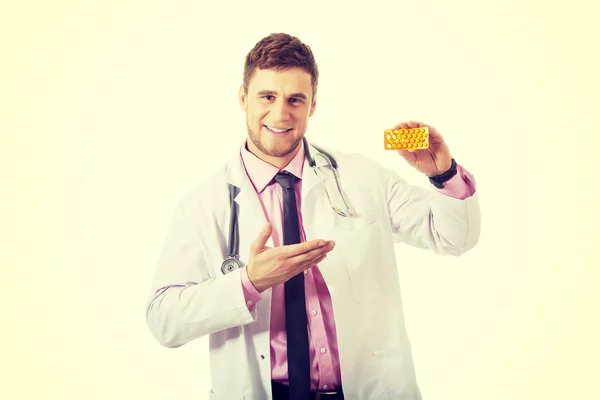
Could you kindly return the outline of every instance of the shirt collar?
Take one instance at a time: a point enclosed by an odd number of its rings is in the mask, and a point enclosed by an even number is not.
[[[255,189],[258,193],[262,192],[280,170],[276,167],[260,159],[247,149],[247,139],[241,144],[240,154],[245,170]],[[303,170],[305,153],[303,141],[301,145],[300,149],[291,161],[281,170],[291,173],[299,179],[301,179]]]

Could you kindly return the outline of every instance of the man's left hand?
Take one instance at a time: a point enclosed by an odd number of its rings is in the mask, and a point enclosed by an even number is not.
[[[427,176],[433,176],[444,173],[450,169],[452,161],[449,149],[443,138],[435,128],[429,125],[415,121],[399,122],[393,129],[403,129],[425,127],[429,128],[429,146],[427,149],[411,150],[399,150],[397,151],[411,166]]]

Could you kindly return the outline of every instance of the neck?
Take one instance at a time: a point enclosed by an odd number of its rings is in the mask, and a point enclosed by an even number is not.
[[[268,155],[259,150],[254,144],[251,139],[248,139],[245,146],[248,151],[253,154],[258,158],[267,163],[281,170],[282,169],[287,166],[290,162],[296,155],[303,145],[301,141],[298,145],[293,151],[286,155],[281,157],[273,156]]]

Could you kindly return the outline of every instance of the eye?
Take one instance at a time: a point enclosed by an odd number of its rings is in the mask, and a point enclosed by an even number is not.
[[[293,102],[302,103],[302,100],[298,98],[291,98],[290,101]]]
[[[270,100],[270,98],[274,98],[275,97],[271,95],[267,95],[262,97],[265,98],[263,99]]]

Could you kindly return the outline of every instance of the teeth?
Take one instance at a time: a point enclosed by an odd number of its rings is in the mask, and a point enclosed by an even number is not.
[[[274,132],[280,133],[285,132],[290,130],[292,128],[288,129],[281,129],[283,130],[273,128],[265,125],[266,127]]]

